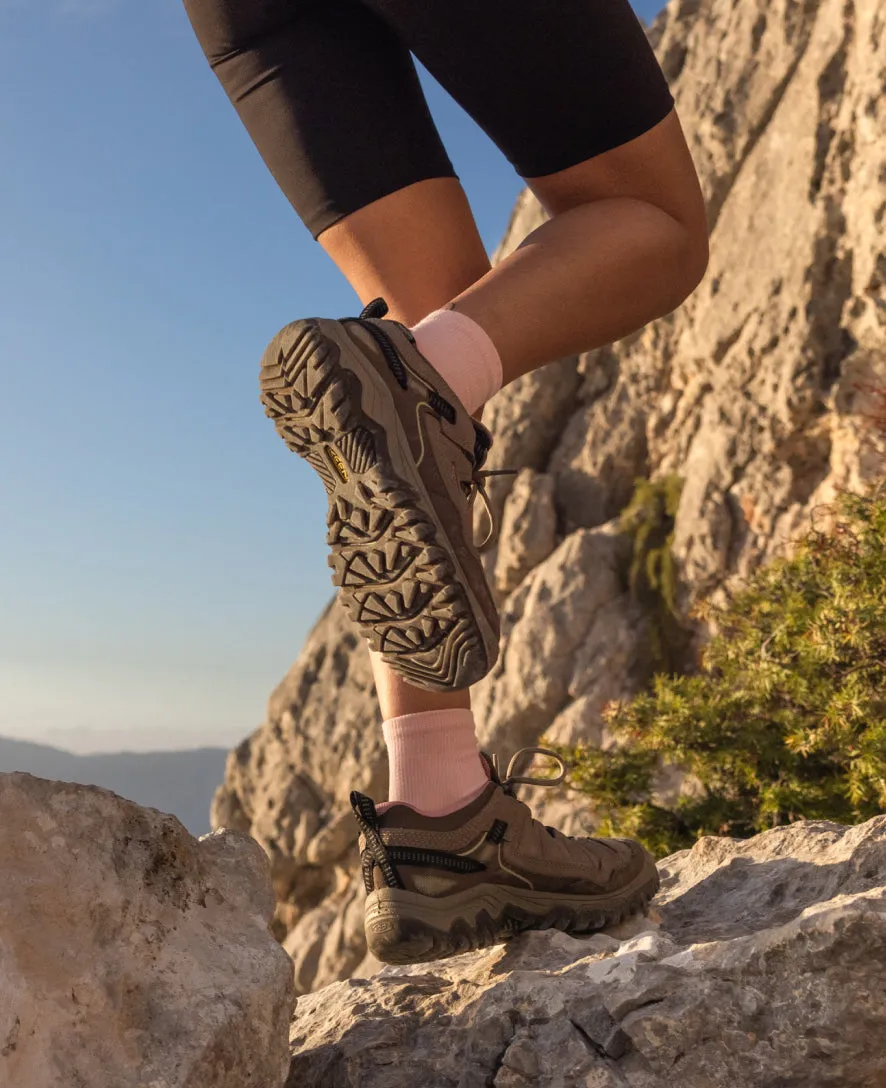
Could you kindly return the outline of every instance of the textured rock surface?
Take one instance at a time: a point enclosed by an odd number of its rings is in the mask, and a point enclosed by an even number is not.
[[[483,725],[483,736],[492,749],[508,756],[521,747],[534,743],[543,731],[562,743],[574,740],[576,731],[587,735],[604,703],[625,693],[637,643],[636,627],[643,621],[630,606],[619,573],[619,559],[624,553],[624,539],[605,528],[580,530],[566,536],[557,549],[527,577],[501,608],[503,651],[492,671],[474,690],[471,704]],[[569,708],[580,699],[583,709],[577,717],[570,717]]]
[[[629,495],[635,476],[677,472],[685,481],[677,527],[677,549],[687,599],[713,594],[779,550],[840,487],[858,488],[884,471],[884,458],[865,420],[872,404],[868,384],[886,380],[886,21],[883,4],[837,0],[672,0],[649,32],[671,86],[706,195],[712,234],[710,268],[704,283],[679,310],[613,345],[549,365],[512,383],[488,404],[483,417],[496,436],[487,467],[532,469],[553,493],[554,534],[547,519],[536,537],[530,532],[489,551],[483,561],[501,602],[504,630],[501,661],[473,694],[482,740],[503,754],[546,733],[559,740],[605,740],[599,711],[606,700],[636,690],[648,673],[642,621],[620,581],[611,524]],[[271,853],[279,896],[278,929],[289,933],[303,990],[348,975],[364,953],[354,902],[352,831],[339,821],[351,786],[384,794],[385,764],[367,655],[333,605],[321,619],[294,669],[272,699],[267,722],[231,757],[215,818],[252,831]],[[545,217],[536,200],[523,193],[495,259],[504,258]],[[516,491],[513,477],[492,477],[489,489],[497,514],[542,519]],[[566,795],[544,806],[544,818],[572,831],[582,825],[582,813]],[[563,627],[546,629],[552,608]]]
[[[886,816],[853,829],[816,821],[771,831],[748,841],[706,839],[661,863],[663,886],[656,901],[659,920],[579,941],[556,932],[527,934],[492,949],[410,968],[385,968],[371,980],[341,981],[300,1001],[292,1025],[293,1060],[287,1088],[413,1088],[676,1088],[787,1088],[877,1088],[886,1078]]]
[[[254,841],[230,831],[194,840],[175,818],[133,804],[103,790],[13,774],[0,776],[0,1067],[0,1086],[15,1088],[276,1088],[287,1078],[287,1027],[293,1006],[291,964],[267,929],[274,903],[266,858]]]
[[[517,477],[505,503],[495,571],[495,584],[501,595],[505,596],[519,585],[530,571],[550,555],[555,546],[557,517],[554,502],[554,477],[528,469],[522,469]]]

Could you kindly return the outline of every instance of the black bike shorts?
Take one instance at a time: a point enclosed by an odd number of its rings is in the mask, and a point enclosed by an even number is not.
[[[424,179],[457,176],[428,110],[412,58],[412,53],[490,137],[524,179],[555,173],[636,138],[665,118],[675,103],[641,24],[627,0],[183,0],[205,54],[271,172],[314,238],[338,220],[394,191]]]

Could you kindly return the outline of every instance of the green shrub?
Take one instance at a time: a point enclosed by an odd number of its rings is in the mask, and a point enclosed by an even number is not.
[[[886,489],[868,496],[841,496],[828,531],[810,531],[791,558],[780,559],[759,570],[723,609],[707,608],[719,631],[704,650],[701,673],[690,676],[657,675],[650,691],[607,709],[606,718],[621,747],[605,752],[583,747],[559,750],[572,765],[571,784],[589,794],[604,819],[603,832],[636,836],[659,856],[691,844],[699,835],[720,834],[742,837],[802,817],[854,823],[886,810]],[[676,765],[695,775],[703,787],[699,796],[683,796],[670,810],[653,802],[653,780],[661,764]]]
[[[692,635],[680,616],[677,601],[677,570],[671,554],[676,516],[683,484],[679,476],[672,475],[653,480],[637,479],[631,500],[620,516],[620,530],[632,539],[632,557],[626,579],[632,596],[643,608],[648,619],[647,632],[649,660],[654,670],[665,672],[682,672]]]

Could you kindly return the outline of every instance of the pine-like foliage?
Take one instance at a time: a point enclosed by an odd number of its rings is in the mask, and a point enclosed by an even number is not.
[[[811,531],[791,556],[761,568],[724,609],[708,609],[718,632],[705,649],[700,673],[690,676],[657,675],[650,691],[607,710],[607,720],[621,747],[605,752],[584,747],[562,751],[572,766],[571,783],[591,795],[595,809],[606,816],[602,832],[637,837],[660,856],[691,844],[700,835],[723,834],[741,837],[803,817],[855,823],[886,810],[886,489],[865,497],[846,495],[840,499],[826,531]],[[680,766],[698,779],[703,789],[667,808],[653,802],[653,781],[662,763]]]
[[[654,669],[663,672],[681,672],[691,639],[691,631],[682,623],[677,604],[677,573],[671,550],[678,507],[683,484],[679,476],[672,475],[652,480],[637,478],[631,501],[621,514],[619,530],[632,540],[632,557],[627,579],[632,597],[642,605],[647,617],[647,635],[649,658]]]

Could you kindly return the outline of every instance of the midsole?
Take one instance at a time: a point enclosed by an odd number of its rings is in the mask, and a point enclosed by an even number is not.
[[[384,888],[373,892],[367,897],[366,910],[367,925],[373,918],[398,917],[417,918],[439,928],[447,928],[457,916],[472,923],[478,911],[482,909],[495,918],[505,907],[515,907],[540,916],[565,906],[575,910],[618,911],[630,900],[648,888],[651,894],[657,886],[657,874],[653,864],[649,861],[635,880],[618,891],[600,895],[573,895],[524,889],[498,884],[480,884],[447,896],[433,897],[401,889]]]

